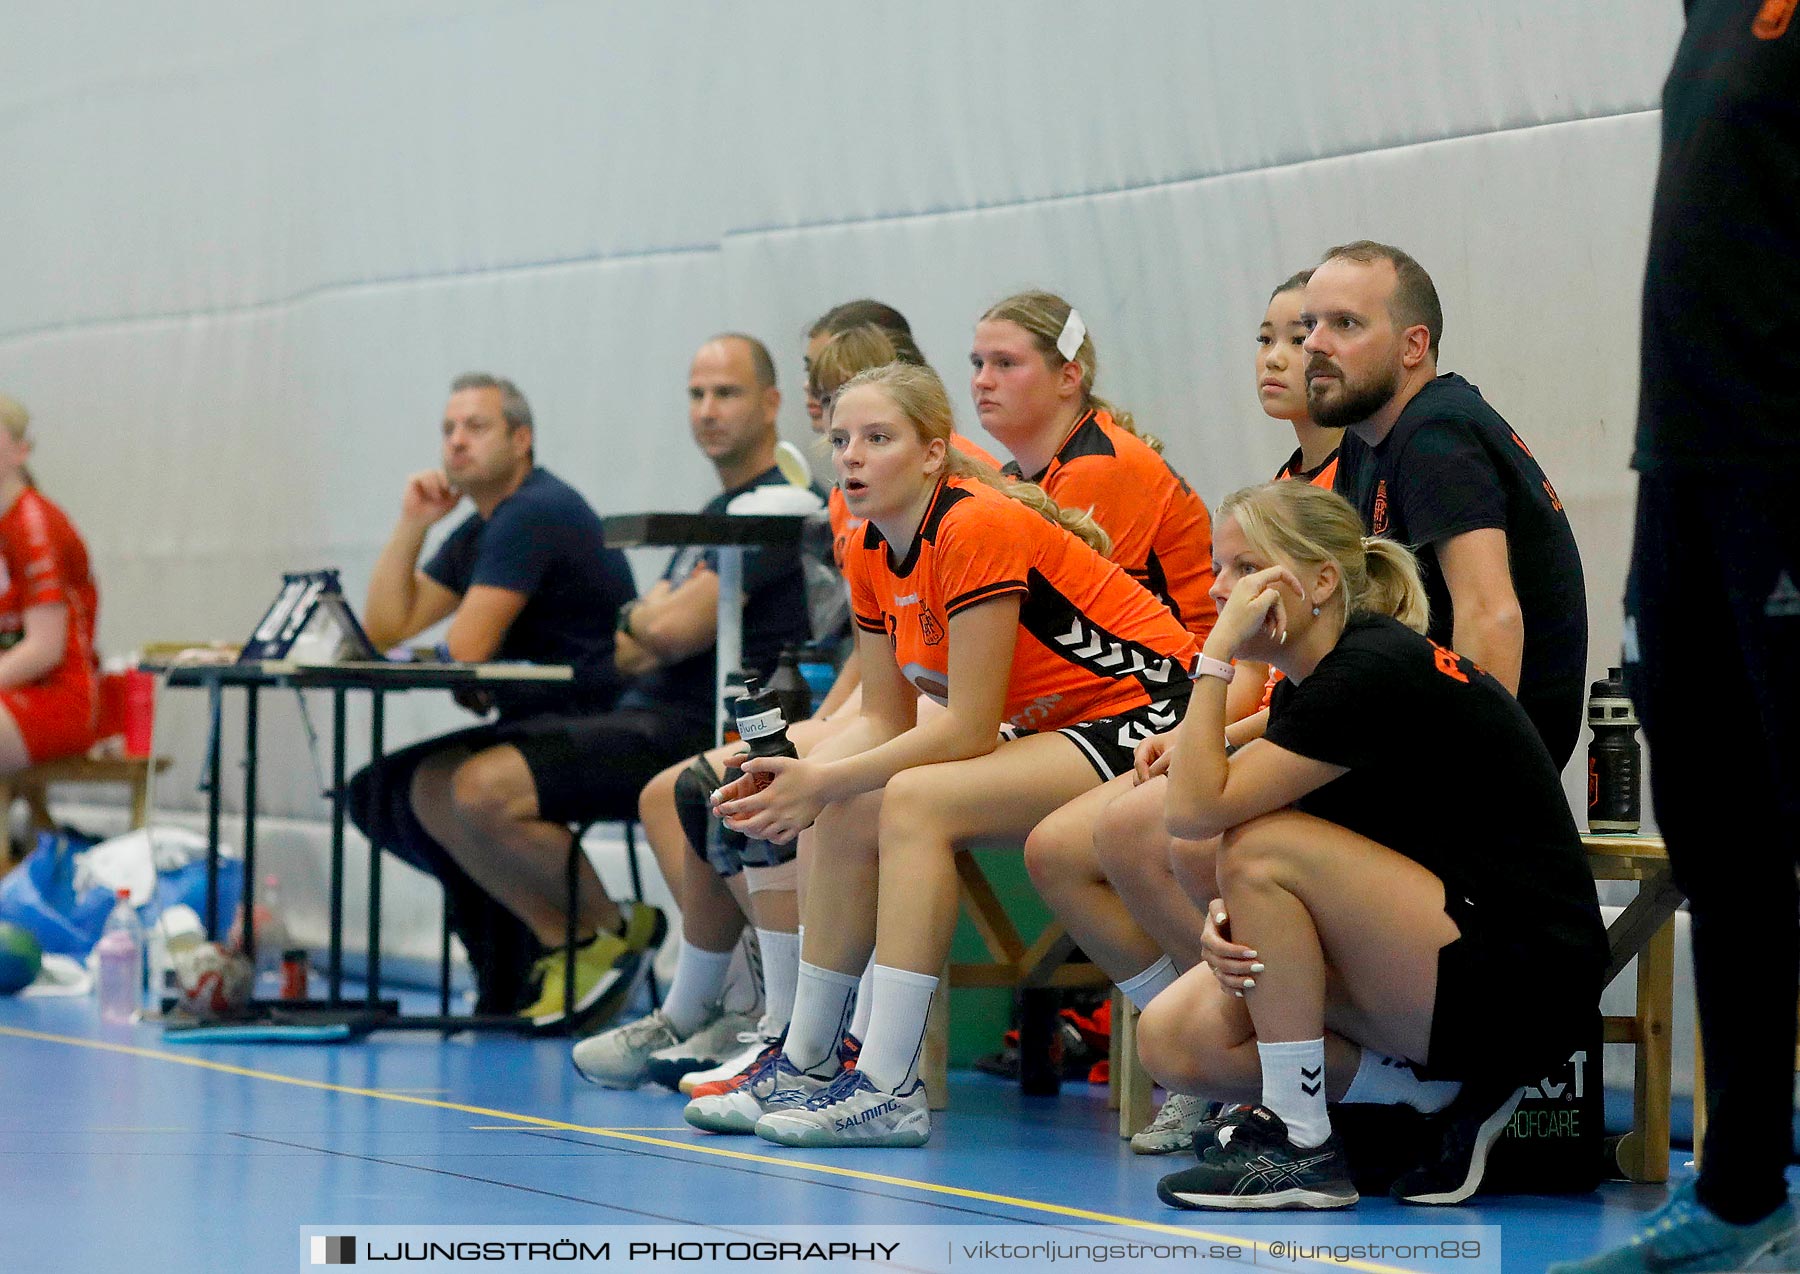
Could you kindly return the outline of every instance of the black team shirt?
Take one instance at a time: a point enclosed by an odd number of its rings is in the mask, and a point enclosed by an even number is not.
[[[1781,322],[1800,295],[1800,14],[1750,0],[1690,0],[1685,33],[1664,89],[1662,117],[1663,148],[1652,218],[1643,305],[1641,398],[1633,467],[1641,471],[1667,466],[1787,473],[1800,455],[1800,346]],[[1754,334],[1755,355],[1745,356],[1745,334]]]
[[[1506,532],[1513,586],[1523,614],[1524,636],[1518,697],[1560,769],[1572,754],[1581,728],[1587,653],[1586,594],[1578,548],[1558,495],[1522,440],[1461,375],[1443,374],[1421,389],[1406,406],[1386,438],[1372,449],[1348,429],[1342,437],[1335,489],[1356,507],[1368,531],[1406,545],[1417,553],[1430,605],[1429,637],[1443,646],[1451,645],[1455,617],[1436,551],[1443,542],[1470,531],[1497,528]]]
[[[1492,950],[1517,953],[1524,967],[1554,969],[1565,991],[1597,1001],[1607,950],[1592,876],[1553,761],[1519,703],[1479,667],[1384,616],[1354,616],[1334,649],[1299,684],[1286,678],[1274,689],[1265,739],[1288,751],[1350,771],[1299,799],[1297,808],[1393,849],[1438,876]]]

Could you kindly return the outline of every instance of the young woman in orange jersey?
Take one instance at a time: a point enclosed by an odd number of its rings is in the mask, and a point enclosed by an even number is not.
[[[97,674],[94,646],[97,594],[85,545],[65,513],[36,489],[25,466],[31,449],[26,408],[11,398],[0,394],[0,774],[13,773],[43,761],[83,752],[95,741]]]
[[[1209,596],[1211,523],[1204,502],[1161,456],[1161,442],[1138,432],[1132,417],[1094,394],[1098,357],[1084,321],[1066,300],[1043,291],[1016,294],[991,307],[977,323],[971,349],[971,394],[981,423],[1015,458],[1003,471],[1038,484],[1062,507],[1087,509],[1112,540],[1111,558],[1170,608],[1181,622],[1203,640],[1215,613]]]
[[[1171,841],[1162,824],[1162,783],[1136,793],[1133,786],[1149,778],[1155,744],[1134,776],[1115,781],[1077,799],[1036,828],[1027,842],[1027,863],[1036,886],[1091,959],[1107,971],[1140,1009],[1196,960],[1203,915],[1176,886],[1169,868]],[[1340,430],[1313,425],[1307,410],[1304,343],[1308,331],[1300,320],[1301,294],[1310,271],[1302,271],[1275,287],[1257,332],[1253,372],[1258,400],[1267,416],[1292,423],[1298,447],[1275,478],[1300,478],[1330,490]],[[1139,1154],[1163,1154],[1185,1149],[1206,1112],[1203,1101],[1175,1093],[1147,1127],[1132,1137],[1132,1148]],[[1277,672],[1246,663],[1232,683],[1227,710],[1234,742],[1241,743],[1258,733]]]
[[[798,895],[810,846],[749,841],[737,832],[709,833],[709,798],[740,746],[733,743],[671,768],[647,785],[640,799],[640,814],[682,911],[681,959],[662,1005],[650,1015],[579,1042],[573,1049],[574,1066],[584,1077],[608,1087],[633,1088],[648,1080],[681,1087],[686,1077],[718,1064],[731,1076],[749,1065],[788,1025],[799,961]],[[839,330],[834,324],[871,313],[905,324],[897,313],[873,300],[846,303],[823,317],[807,348],[808,405],[819,407],[819,428],[828,420],[832,394],[857,372],[895,362],[924,366],[924,359],[907,330],[862,322]],[[757,930],[765,990],[765,1011],[760,1022],[750,1023],[719,1008],[733,947],[747,917]],[[852,654],[816,717],[789,725],[789,739],[803,755],[855,716],[859,676]],[[844,544],[863,527],[834,485],[829,506],[835,553],[841,569]],[[957,434],[952,443],[978,458],[992,462],[978,447]]]
[[[721,793],[717,810],[748,836],[787,840],[816,821],[800,987],[787,1042],[732,1092],[690,1102],[688,1122],[712,1131],[755,1132],[783,1144],[912,1146],[924,1143],[931,1123],[917,1066],[927,1013],[957,917],[954,849],[971,839],[1022,835],[1051,809],[1128,767],[1133,742],[1178,715],[1196,642],[1169,611],[1063,524],[1107,544],[1090,517],[1059,509],[1033,486],[1005,481],[951,447],[952,413],[941,382],[927,370],[892,366],[855,377],[835,398],[830,431],[839,483],[850,509],[868,522],[845,556],[864,677],[858,718],[803,760],[752,759],[745,779]],[[851,996],[873,945],[876,959],[873,1017],[856,1068],[841,1070],[838,1052]],[[917,711],[921,693],[945,705],[927,718]]]

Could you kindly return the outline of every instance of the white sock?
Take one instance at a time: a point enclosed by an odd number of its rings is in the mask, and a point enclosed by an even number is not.
[[[1298,1148],[1317,1147],[1330,1136],[1331,1128],[1326,1108],[1324,1065],[1324,1041],[1322,1037],[1314,1040],[1257,1044],[1262,1072],[1262,1105],[1280,1117],[1287,1128],[1290,1141]]]
[[[784,1052],[791,1063],[801,1070],[816,1074],[836,1071],[836,1052],[849,1020],[851,998],[859,980],[858,976],[819,967],[802,960],[798,963],[798,976],[794,1008]]]
[[[858,988],[854,1015],[849,1032],[861,1042],[867,1035],[873,1004],[873,972],[876,964],[872,954],[863,972]]]
[[[1458,1094],[1462,1085],[1459,1081],[1421,1079],[1414,1071],[1411,1063],[1364,1048],[1361,1052],[1358,1068],[1344,1097],[1343,1102],[1387,1105],[1404,1104],[1423,1113],[1433,1113],[1444,1109]]]
[[[875,993],[883,1013],[873,1020],[856,1065],[876,1087],[892,1092],[901,1091],[916,1075],[931,1001],[939,982],[939,977],[878,965],[872,970]]]
[[[733,956],[733,951],[712,952],[693,945],[683,938],[680,943],[676,974],[663,1002],[662,1011],[677,1035],[684,1038],[705,1024],[720,1000]]]
[[[756,932],[761,951],[765,1005],[763,1032],[772,1038],[788,1027],[793,1012],[799,966],[800,934],[758,928]]]
[[[1163,990],[1173,983],[1179,975],[1170,956],[1166,955],[1159,960],[1125,981],[1118,984],[1118,988],[1140,1012]]]

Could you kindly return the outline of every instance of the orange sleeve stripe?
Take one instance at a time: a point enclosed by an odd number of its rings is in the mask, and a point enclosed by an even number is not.
[[[857,613],[854,617],[856,625],[861,630],[877,634],[885,634],[886,630],[884,621],[879,617],[872,619]]]

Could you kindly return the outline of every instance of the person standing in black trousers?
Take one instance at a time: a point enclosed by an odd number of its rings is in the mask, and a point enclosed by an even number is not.
[[[1678,885],[1688,894],[1709,1116],[1698,1179],[1680,1187],[1629,1244],[1589,1260],[1552,1268],[1568,1274],[1747,1269],[1775,1253],[1780,1268],[1794,1268],[1796,1222],[1784,1175],[1792,1153],[1792,1104],[1800,966],[1800,897],[1795,878],[1800,789],[1800,518],[1788,480],[1800,456],[1800,346],[1792,338],[1800,313],[1800,24],[1796,0],[1689,0],[1687,27],[1664,91],[1662,155],[1653,213],[1643,307],[1641,398],[1633,467],[1641,474],[1624,638],[1628,683],[1650,745],[1654,804]],[[1757,353],[1747,360],[1742,339],[1753,334]]]

